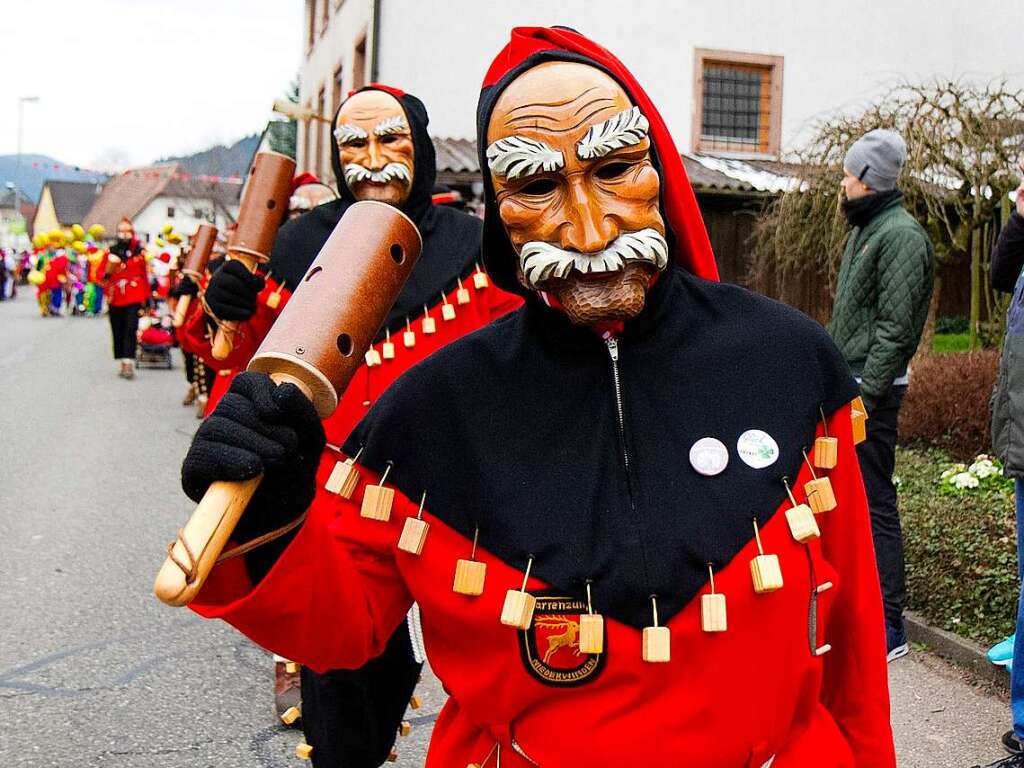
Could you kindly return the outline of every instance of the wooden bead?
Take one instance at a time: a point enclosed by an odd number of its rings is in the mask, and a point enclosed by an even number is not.
[[[418,710],[422,706],[422,702],[420,698],[416,695],[411,695],[409,702],[409,707],[414,710]]]
[[[783,579],[779,560],[777,554],[758,555],[750,561],[750,567],[755,593],[770,593],[783,587]]]
[[[702,628],[704,632],[725,632],[727,628],[727,621],[726,600],[724,594],[706,594],[702,596],[701,607]]]
[[[280,716],[281,721],[285,724],[291,726],[301,717],[301,710],[297,707],[293,706],[284,711]]]
[[[337,461],[325,484],[325,490],[345,498],[350,499],[358,484],[360,478],[360,474],[351,457],[343,461]]]
[[[815,440],[814,449],[814,466],[821,469],[831,469],[836,466],[838,459],[838,439],[834,437],[819,437]]]
[[[416,341],[416,337],[415,332],[410,330],[403,333],[403,343],[405,348],[411,348],[415,346]]]
[[[671,657],[670,632],[668,627],[655,626],[644,628],[642,636],[642,656],[644,661],[654,663],[664,663],[669,662]]]
[[[429,528],[429,523],[423,520],[414,517],[410,517],[405,520],[404,527],[397,546],[401,550],[417,556],[421,554],[422,550]]]
[[[456,294],[456,300],[459,305],[465,305],[470,303],[470,293],[468,289],[464,288],[459,288]]]
[[[365,489],[360,513],[361,517],[387,522],[390,518],[394,497],[394,489],[378,485],[367,485]]]
[[[365,362],[367,367],[371,367],[382,364],[381,355],[376,349],[371,347],[365,354]]]
[[[484,289],[488,287],[488,278],[486,274],[482,272],[476,272],[473,276],[473,283],[475,288],[479,290]]]
[[[432,317],[427,317],[423,318],[422,325],[422,332],[426,335],[434,334],[436,331],[436,320]]]
[[[509,589],[506,594],[501,616],[501,624],[514,627],[523,630],[529,629],[531,624],[536,603],[536,597],[522,590]]]
[[[399,727],[399,735],[402,737],[407,737],[410,735],[412,728],[410,721],[402,721]]]
[[[387,360],[391,360],[395,358],[395,347],[394,343],[390,342],[384,342],[382,345],[382,350],[381,355],[383,359]]]
[[[820,531],[811,508],[804,503],[790,508],[786,512],[786,516],[792,535],[796,541],[803,543],[820,537]]]
[[[851,420],[853,435],[853,441],[855,445],[864,442],[867,437],[867,417],[866,413],[857,409],[851,409]]]
[[[808,503],[815,514],[820,514],[836,509],[837,503],[829,477],[821,477],[805,483],[804,487]]]
[[[271,309],[276,309],[280,306],[281,298],[281,294],[275,291],[268,295],[266,302],[266,306]]]
[[[300,743],[295,750],[296,757],[305,760],[310,760],[313,752],[313,747],[306,743]]]
[[[460,594],[471,596],[478,596],[483,593],[486,573],[486,563],[473,560],[459,559],[456,566],[453,591]]]
[[[603,653],[604,620],[601,614],[582,614],[580,617],[578,643],[579,653],[596,654]]]
[[[301,664],[291,661],[287,661],[285,667],[285,671],[289,674],[295,674],[299,672],[301,668]]]

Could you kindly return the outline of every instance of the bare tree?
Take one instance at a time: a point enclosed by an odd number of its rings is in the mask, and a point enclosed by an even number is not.
[[[907,141],[908,155],[900,182],[909,209],[926,228],[935,247],[937,262],[949,265],[971,262],[971,347],[978,346],[982,304],[991,320],[1001,319],[1005,304],[988,289],[987,266],[989,246],[999,221],[1005,219],[1005,195],[1017,186],[1016,165],[1024,135],[1024,91],[1009,90],[1004,82],[981,87],[959,81],[939,81],[924,85],[901,84],[859,114],[838,116],[816,124],[812,140],[794,155],[803,184],[773,201],[756,227],[751,279],[753,284],[766,291],[784,295],[786,282],[808,275],[826,282],[830,296],[834,294],[838,264],[849,229],[837,203],[842,162],[851,143],[873,128],[890,128],[900,133]],[[937,281],[926,336],[929,350],[940,285]]]

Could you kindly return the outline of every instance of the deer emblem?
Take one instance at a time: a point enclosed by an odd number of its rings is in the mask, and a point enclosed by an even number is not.
[[[574,655],[579,656],[580,654],[578,643],[579,623],[568,618],[558,619],[538,619],[533,622],[536,626],[555,629],[562,628],[563,632],[559,634],[552,634],[547,637],[548,648],[543,657],[543,663],[547,664],[553,655],[562,648],[574,649]]]

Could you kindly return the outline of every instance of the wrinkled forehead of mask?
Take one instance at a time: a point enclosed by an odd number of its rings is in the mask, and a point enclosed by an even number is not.
[[[334,138],[342,149],[365,145],[371,137],[381,140],[391,137],[403,137],[411,140],[411,131],[404,111],[398,100],[389,93],[375,90],[367,90],[353,95],[340,108],[334,125]]]

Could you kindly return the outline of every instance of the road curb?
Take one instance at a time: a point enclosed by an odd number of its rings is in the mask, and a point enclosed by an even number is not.
[[[908,611],[905,615],[906,632],[909,641],[927,646],[929,651],[965,669],[975,676],[1002,689],[1009,691],[1009,676],[1005,670],[990,663],[987,658],[987,649],[972,641],[942,629],[931,626],[918,614]]]

